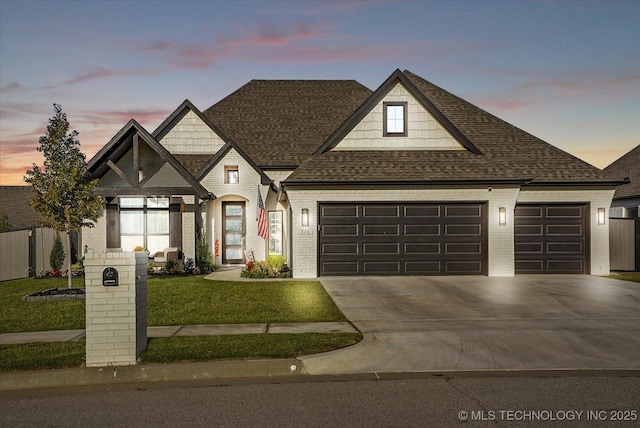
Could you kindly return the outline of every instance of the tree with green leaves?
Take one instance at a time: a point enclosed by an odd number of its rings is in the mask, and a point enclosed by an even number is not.
[[[36,149],[44,155],[43,169],[33,163],[33,169],[27,171],[23,181],[31,185],[33,193],[31,205],[41,216],[40,225],[66,233],[68,248],[71,248],[70,235],[72,231],[79,232],[84,227],[92,228],[103,206],[103,200],[92,192],[99,181],[90,179],[84,154],[79,149],[80,143],[77,139],[78,131],[69,131],[69,124],[67,118],[60,105],[54,104],[55,114],[49,120],[46,134],[39,138],[40,146]],[[72,289],[71,258],[69,256],[68,277],[68,286]]]
[[[61,268],[64,263],[65,256],[66,256],[63,244],[61,239],[60,232],[56,231],[52,247],[50,253],[49,263],[54,272],[57,272],[56,276],[59,276],[59,272]]]

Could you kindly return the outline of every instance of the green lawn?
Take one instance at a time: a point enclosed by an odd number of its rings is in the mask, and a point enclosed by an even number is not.
[[[607,276],[610,278],[640,283],[640,272],[620,272],[617,274]]]
[[[234,323],[344,321],[345,317],[337,308],[320,283],[316,281],[254,282],[222,282],[206,280],[202,277],[167,277],[148,279],[148,325],[161,325]],[[361,340],[361,335],[354,333],[304,333],[300,334],[259,334],[219,336],[151,338],[140,359],[147,363],[267,358],[289,358],[333,350],[354,344]],[[66,279],[24,279],[0,283],[0,333],[4,333],[85,328],[85,301],[22,302],[22,296],[47,289],[67,287]],[[85,358],[85,341],[0,345],[0,371],[61,368],[83,366]],[[73,287],[84,287],[83,278],[76,278]]]
[[[148,284],[148,326],[167,325],[234,323],[340,321],[346,320],[318,281],[296,281],[274,282],[263,281],[247,282],[228,282],[210,281],[201,277],[178,277],[150,278]],[[70,329],[81,329],[85,327],[85,300],[48,302],[25,302],[21,300],[24,295],[54,287],[66,288],[66,279],[24,279],[0,283],[0,333]],[[82,278],[74,279],[74,287],[84,287]]]

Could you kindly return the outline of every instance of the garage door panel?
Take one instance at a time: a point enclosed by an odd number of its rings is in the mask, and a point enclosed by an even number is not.
[[[332,216],[320,218],[319,250],[319,275],[395,275],[404,274],[427,275],[462,274],[486,274],[486,224],[484,204],[465,204],[400,203],[394,204],[376,203],[348,204],[348,210],[326,209],[341,204],[321,203],[320,213],[328,212]]]
[[[583,234],[583,229],[581,225],[561,224],[552,224],[546,226],[546,235],[553,236],[553,235],[560,236],[574,236],[581,237]]]
[[[395,236],[399,235],[399,227],[397,224],[391,225],[379,225],[363,224],[363,236],[380,235],[391,235]]]
[[[324,273],[328,275],[337,275],[350,274],[358,271],[358,263],[355,261],[326,261],[321,264],[321,268]]]
[[[396,256],[396,255],[400,254],[399,247],[399,243],[391,243],[387,244],[379,243],[363,243],[363,254],[384,254]]]
[[[441,262],[439,261],[408,261],[404,263],[404,270],[407,274],[420,275],[436,275],[442,273]]]
[[[516,253],[526,253],[543,254],[543,243],[539,242],[519,242],[514,244],[514,248]]]
[[[482,213],[481,212],[481,207],[477,205],[453,205],[445,207],[445,216],[448,217],[480,217]]]
[[[538,205],[518,205],[515,210],[514,231],[515,268],[517,273],[588,273],[588,210],[586,204],[540,204]]]
[[[335,205],[333,206],[321,206],[321,216],[325,218],[330,217],[344,217],[349,218],[356,217],[358,213],[357,210],[357,205]]]
[[[419,255],[428,254],[440,254],[441,250],[439,241],[434,243],[405,243],[404,246],[405,254],[415,254]]]
[[[482,266],[480,261],[445,261],[445,269],[446,273],[453,274],[465,274],[471,273],[480,275],[482,272]]]
[[[329,255],[336,255],[334,254],[343,255],[347,255],[345,254],[354,255],[358,255],[358,245],[355,243],[339,243],[337,244],[322,244],[321,250],[324,254]]]
[[[547,260],[547,271],[551,273],[564,273],[570,271],[583,271],[584,267],[582,260]]]
[[[481,254],[482,250],[482,245],[478,242],[474,243],[445,243],[445,252],[448,254]]]
[[[516,206],[515,215],[521,218],[543,218],[543,212],[544,208],[540,206]]]
[[[521,236],[527,235],[532,236],[543,236],[543,225],[517,225],[517,223],[514,227],[514,234]]]
[[[546,242],[546,249],[547,253],[558,253],[579,254],[584,251],[582,242],[573,242],[575,243],[567,242]]]
[[[343,237],[350,236],[354,236],[352,237],[358,236],[358,229],[357,225],[322,225],[321,229],[323,236],[339,236]]]
[[[440,205],[423,205],[417,204],[417,205],[404,206],[404,217],[426,217],[430,218],[435,217],[440,217]]]
[[[400,273],[400,261],[363,261],[362,265],[363,267],[362,274],[395,274]]]
[[[363,217],[391,217],[397,219],[400,215],[400,206],[363,206]]]
[[[423,236],[436,236],[440,235],[440,229],[441,229],[439,224],[432,225],[426,224],[422,225],[414,224],[408,224],[404,226],[404,235]]]
[[[582,208],[577,206],[573,207],[559,206],[548,206],[545,211],[547,218],[566,218],[581,219],[582,215]]]
[[[482,229],[481,225],[455,224],[445,224],[445,235],[461,235],[470,236],[468,235],[477,236],[481,236]]]

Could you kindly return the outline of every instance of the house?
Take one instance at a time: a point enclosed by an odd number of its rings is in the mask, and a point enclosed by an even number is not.
[[[640,205],[640,144],[606,167],[604,171],[613,177],[629,181],[617,187],[612,202],[609,216],[613,218],[638,218],[638,208]]]
[[[397,70],[373,92],[355,81],[289,80],[253,80],[203,112],[186,100],[151,134],[132,118],[88,164],[91,175],[100,180],[96,192],[107,198],[106,210],[93,229],[84,230],[83,242],[92,248],[130,251],[139,244],[153,252],[168,246],[179,246],[187,257],[194,257],[196,238],[205,235],[218,264],[243,263],[249,250],[257,261],[272,253],[285,255],[296,278],[311,278],[323,275],[475,275],[508,276],[523,273],[558,273],[605,274],[609,273],[608,228],[602,223],[619,180],[492,115],[408,71]],[[258,198],[263,199],[269,234],[266,239],[258,234]]]
[[[53,229],[39,227],[40,216],[30,205],[33,194],[30,186],[0,186],[0,211],[4,213],[9,227],[4,233],[0,233],[0,258],[4,263],[3,269],[0,270],[0,281],[29,277],[51,270],[49,263],[49,257],[56,233]],[[65,252],[64,266],[66,266],[70,257],[73,264],[77,261],[80,246],[78,233],[71,232],[71,249],[69,249],[67,241],[63,233],[62,240]]]
[[[610,258],[611,270],[640,271],[640,218],[638,214],[638,209],[640,205],[640,144],[605,168],[605,172],[618,179],[622,179],[627,182],[617,187],[612,202],[609,216],[610,230]]]

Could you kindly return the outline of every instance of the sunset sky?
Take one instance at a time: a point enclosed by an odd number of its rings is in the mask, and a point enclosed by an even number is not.
[[[36,148],[55,104],[61,104],[89,159],[132,117],[151,132],[187,97],[202,111],[252,79],[355,79],[374,91],[395,69],[408,70],[601,169],[640,143],[640,1],[421,1],[417,2],[371,1],[320,2],[238,1],[26,1],[0,0],[0,185],[21,185],[25,170],[42,161]]]

